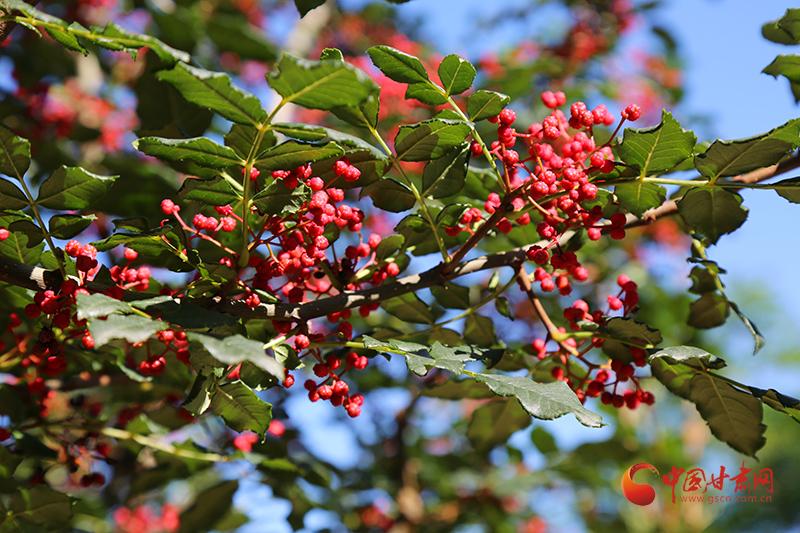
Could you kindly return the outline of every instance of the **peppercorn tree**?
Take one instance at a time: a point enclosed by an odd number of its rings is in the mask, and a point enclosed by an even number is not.
[[[575,22],[562,43],[544,46],[532,60],[485,58],[476,66],[454,53],[440,58],[398,33],[365,34],[368,47],[334,25],[317,35],[317,50],[281,51],[258,30],[265,12],[254,5],[217,6],[211,15],[189,2],[168,13],[151,6],[152,35],[118,12],[120,24],[94,25],[113,5],[82,1],[76,10],[2,0],[4,51],[13,63],[16,86],[6,97],[0,140],[0,274],[3,296],[1,462],[6,480],[0,499],[7,528],[85,526],[112,515],[118,530],[196,530],[242,520],[230,507],[237,481],[205,482],[216,464],[248,462],[277,495],[292,502],[291,523],[298,528],[313,503],[302,482],[330,489],[331,471],[345,484],[347,477],[307,451],[286,406],[287,398],[305,396],[309,412],[325,401],[359,425],[364,412],[382,413],[379,389],[396,383],[385,359],[406,361],[401,383],[413,392],[409,409],[424,397],[474,402],[465,432],[472,452],[484,456],[535,420],[571,415],[583,426],[602,427],[621,410],[651,409],[655,382],[695,405],[714,436],[741,454],[752,456],[764,445],[763,405],[796,418],[797,399],[727,378],[724,359],[698,346],[668,344],[648,316],[644,286],[612,257],[638,240],[665,241],[652,228],[668,228],[691,265],[691,302],[681,301],[692,329],[716,328],[733,314],[751,334],[755,353],[765,341],[744,308],[729,299],[712,246],[748,219],[742,192],[778,194],[793,204],[800,201],[798,180],[775,178],[800,166],[800,118],[745,139],[703,141],[651,101],[673,102],[678,87],[666,81],[652,88],[646,107],[622,92],[604,100],[591,92],[591,61],[613,50],[615,39],[628,28],[635,11],[625,4],[574,8]],[[397,494],[395,510],[342,502],[337,510],[353,529],[390,529],[395,522],[420,523],[419,513]],[[138,507],[152,491],[175,479],[199,479],[206,488],[191,506]],[[763,29],[767,39],[797,45],[795,9]],[[791,56],[780,56],[764,72],[792,79]],[[80,73],[92,68],[102,96],[91,93]],[[301,14],[314,17],[321,2],[297,1]],[[39,48],[60,59],[49,64],[31,59]],[[409,462],[401,460],[396,473],[408,487]],[[396,446],[403,448],[404,415],[397,418]]]

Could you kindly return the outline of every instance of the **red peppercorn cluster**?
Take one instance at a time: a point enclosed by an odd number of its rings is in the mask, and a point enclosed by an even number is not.
[[[162,374],[166,368],[168,355],[174,354],[175,358],[188,366],[190,354],[189,349],[189,342],[184,331],[172,329],[166,329],[156,333],[157,343],[146,342],[130,345],[134,350],[145,349],[144,358],[137,363],[130,352],[126,357],[126,366],[137,371],[144,376],[157,376]]]
[[[561,239],[567,232],[584,231],[590,240],[597,240],[606,235],[613,239],[624,239],[627,220],[623,211],[607,215],[598,199],[598,184],[614,167],[614,156],[608,143],[598,146],[594,139],[594,128],[611,126],[617,121],[603,104],[590,109],[584,102],[573,102],[566,113],[560,109],[568,103],[564,92],[547,91],[541,94],[542,103],[552,111],[541,121],[530,125],[524,133],[515,130],[516,115],[511,109],[505,109],[490,121],[497,124],[497,140],[490,145],[490,154],[502,164],[501,173],[504,177],[505,198],[495,192],[489,193],[483,206],[485,213],[491,215],[495,230],[506,233],[516,225],[524,226],[532,223],[532,215],[537,217],[536,231],[542,241],[526,249],[527,258],[536,265],[532,278],[543,293],[557,291],[562,297],[572,294],[574,282],[585,282],[591,274],[574,252],[561,248]],[[621,401],[629,407],[652,401],[652,395],[640,389],[631,364],[612,361],[609,368],[588,361],[584,355],[592,349],[603,345],[603,339],[599,337],[578,341],[567,334],[563,327],[557,342],[553,342],[549,351],[547,338],[533,341],[533,352],[541,359],[553,357],[553,377],[568,383],[582,400],[609,392],[615,405]],[[608,297],[606,310],[591,311],[587,302],[578,299],[563,312],[571,331],[580,331],[587,322],[602,326],[611,313],[621,312],[624,317],[632,312],[638,303],[637,285],[624,276],[619,279],[620,293]],[[465,232],[472,234],[489,221],[480,209],[473,207],[462,212],[457,226],[446,229],[449,235]],[[622,118],[612,136],[616,134],[623,122],[637,120],[642,114],[637,105],[629,105],[621,113]],[[646,353],[641,348],[631,348],[631,357],[635,365],[644,366]],[[629,381],[635,385],[632,390],[617,395],[617,385]],[[474,142],[472,148],[473,155],[480,155],[483,147]],[[523,157],[516,149],[521,143],[528,154]]]
[[[315,402],[320,400],[328,401],[335,406],[342,406],[349,415],[354,418],[359,416],[364,402],[364,396],[360,394],[350,394],[350,386],[342,379],[345,373],[351,369],[362,370],[368,366],[368,358],[355,352],[349,352],[343,359],[335,353],[329,354],[323,359],[318,350],[311,350],[312,355],[319,361],[312,368],[313,374],[318,378],[323,378],[319,382],[312,379],[307,379],[304,384],[310,401]],[[291,377],[290,373],[287,378]]]

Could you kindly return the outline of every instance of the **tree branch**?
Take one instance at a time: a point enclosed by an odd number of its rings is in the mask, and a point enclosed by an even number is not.
[[[452,261],[440,264],[422,273],[410,275],[380,286],[354,291],[346,291],[333,296],[301,304],[276,303],[264,304],[252,309],[242,302],[226,300],[221,297],[192,301],[234,316],[272,319],[286,321],[306,321],[324,316],[335,311],[359,307],[366,304],[378,303],[391,298],[441,285],[448,281],[474,273],[504,267],[516,268],[527,260],[526,251],[532,245],[546,245],[549,241],[540,241],[507,251],[488,255],[461,262]],[[0,281],[34,290],[45,289],[58,289],[63,279],[58,272],[21,264],[0,257]],[[748,184],[756,183],[800,167],[800,153],[776,165],[760,169],[735,177],[732,181]],[[671,200],[645,213],[640,219],[628,214],[627,229],[647,225],[662,217],[670,216],[677,213],[677,202]],[[570,229],[559,237],[559,244],[565,244],[576,232]],[[98,291],[106,290],[107,286],[90,282],[88,288]],[[125,292],[125,299],[141,299],[142,293]],[[488,221],[483,226],[491,227]],[[466,252],[457,259],[462,259]]]

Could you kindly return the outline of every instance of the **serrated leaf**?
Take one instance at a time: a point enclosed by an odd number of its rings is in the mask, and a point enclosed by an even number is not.
[[[765,23],[762,27],[762,34],[764,38],[777,43],[789,45],[794,44],[800,44],[800,9],[796,8],[788,8],[783,16],[779,19]]]
[[[272,406],[262,400],[246,385],[240,380],[222,385],[217,385],[213,393],[211,403],[211,410],[223,419],[230,428],[236,431],[253,431],[263,438],[272,417]]]
[[[496,363],[503,354],[503,350],[483,349],[473,346],[458,346],[452,347],[446,346],[437,341],[430,347],[418,343],[392,339],[385,341],[378,340],[364,335],[363,340],[365,348],[384,353],[394,353],[404,356],[409,370],[418,375],[425,375],[430,368],[439,368],[458,375],[463,372],[465,363],[480,360],[492,364]]]
[[[750,386],[746,386],[753,396],[761,400],[765,404],[774,410],[788,415],[796,421],[800,423],[800,400],[783,394],[773,389],[765,390]]]
[[[380,260],[384,260],[393,256],[402,249],[405,239],[403,235],[397,234],[392,234],[382,239],[376,250],[376,259]]]
[[[425,68],[419,59],[389,46],[379,45],[368,48],[367,52],[374,65],[380,69],[386,76],[395,81],[403,83],[424,83],[429,81],[429,77]]]
[[[252,126],[241,124],[233,124],[231,128],[224,138],[225,145],[233,149],[236,154],[244,160],[251,156],[251,148],[253,158],[257,160],[262,157],[267,150],[276,144],[276,137],[272,129],[262,132],[259,145],[254,150],[253,147],[258,136],[258,129]]]
[[[255,166],[261,170],[292,170],[297,167],[305,164],[343,155],[344,151],[336,142],[330,142],[323,144],[309,144],[290,140],[282,143],[268,150],[255,162]]]
[[[464,338],[467,343],[476,345],[482,347],[489,347],[496,343],[496,336],[493,321],[489,318],[472,312],[467,318],[465,322],[464,333]]]
[[[492,402],[483,405],[474,411],[467,427],[467,437],[474,448],[481,453],[485,453],[498,445],[506,442],[512,434],[529,426],[531,422],[531,418],[519,402],[512,399]]]
[[[661,122],[657,126],[641,129],[633,129],[629,128],[624,131],[622,143],[618,147],[617,152],[623,162],[639,171],[639,175],[643,177],[653,173],[663,172],[672,168],[690,156],[696,143],[696,137],[693,132],[684,130],[668,111],[663,110]]]
[[[173,69],[159,72],[158,79],[170,83],[190,102],[205,107],[234,122],[245,124],[260,125],[266,120],[267,116],[257,97],[233,86],[230,77],[226,74],[209,71],[187,65],[179,62]]]
[[[405,99],[415,99],[425,104],[432,106],[438,106],[447,102],[447,97],[441,93],[438,89],[429,83],[414,83],[408,85],[405,95]]]
[[[179,197],[185,200],[197,201],[204,204],[217,206],[230,204],[239,201],[241,196],[233,187],[230,182],[220,176],[208,179],[186,179],[178,192]]]
[[[252,202],[258,208],[261,213],[269,215],[284,215],[297,212],[304,203],[310,199],[310,189],[304,185],[300,185],[291,190],[280,180],[272,180],[266,187],[253,197]]]
[[[691,303],[688,324],[696,328],[707,329],[716,327],[725,323],[730,311],[729,301],[724,296],[714,293],[707,293],[702,295],[699,299]]]
[[[0,254],[22,264],[33,265],[37,264],[42,254],[44,244],[40,242],[39,244],[34,245],[29,235],[23,232],[18,232],[12,231],[7,239],[0,241]],[[0,215],[0,227],[8,228],[13,224],[17,223],[24,220],[30,222],[29,217],[21,214],[9,214],[5,215]]]
[[[441,198],[458,194],[464,187],[469,159],[469,145],[465,142],[464,145],[427,164],[423,173],[423,197]]]
[[[611,338],[633,344],[640,347],[654,347],[661,343],[662,337],[659,331],[644,324],[636,321],[630,318],[615,317],[608,320],[601,329],[605,333]]]
[[[776,164],[787,154],[800,144],[800,119],[794,119],[764,134],[743,139],[726,141],[717,140],[703,153],[695,156],[695,166],[703,175],[714,177],[736,176],[747,172]]]
[[[461,121],[438,119],[431,119],[416,124],[401,126],[395,140],[395,148],[398,160],[411,161],[427,161],[439,158],[463,142],[470,131],[470,125]]]
[[[468,61],[454,54],[445,57],[440,64],[438,70],[439,77],[446,92],[450,95],[459,94],[470,88],[475,78],[477,72],[474,66]]]
[[[89,330],[95,342],[96,347],[100,347],[115,339],[121,339],[133,344],[146,341],[159,330],[164,329],[165,323],[135,315],[110,314],[106,319],[94,318],[89,321]]]
[[[431,287],[431,291],[437,302],[446,308],[453,309],[468,309],[470,306],[470,292],[469,288],[449,282],[442,285],[438,285]]]
[[[204,167],[215,169],[223,169],[234,166],[244,166],[244,161],[229,147],[220,145],[205,137],[199,137],[187,139],[170,139],[155,137],[143,137],[134,141],[134,148],[146,154],[165,161],[183,163],[189,161]]]
[[[581,424],[590,427],[599,427],[603,426],[601,417],[585,408],[580,402],[575,394],[566,383],[560,381],[549,383],[537,383],[527,377],[478,373],[473,375],[475,379],[486,384],[497,395],[515,397],[530,415],[543,420],[551,420],[567,414],[573,414]]]
[[[4,126],[0,126],[0,173],[1,173],[13,178],[22,179],[30,164],[30,143],[27,139],[17,136],[9,129]]]
[[[374,182],[363,189],[363,194],[369,196],[372,200],[374,205],[383,210],[395,213],[399,213],[413,208],[416,203],[416,198],[410,188],[406,185],[392,178],[386,178]]]
[[[712,243],[716,243],[721,236],[734,231],[744,223],[748,215],[748,210],[742,206],[743,199],[739,194],[716,187],[697,187],[689,190],[678,202],[678,212],[689,228],[706,238]]]
[[[707,370],[724,366],[724,362],[705,351],[697,348],[682,346],[663,350],[652,355],[650,359],[653,375],[672,392],[694,403],[703,419],[707,422],[711,431],[717,438],[726,443],[739,452],[755,457],[755,453],[764,445],[763,409],[760,401],[749,394],[738,389]]]
[[[10,181],[5,179],[0,179],[0,209],[7,210],[21,210],[29,206],[28,200],[22,190]]]
[[[406,293],[406,294],[389,299],[381,303],[381,307],[388,313],[400,319],[408,322],[424,324],[433,324],[439,314],[428,304],[423,301],[414,293]]]
[[[49,232],[55,237],[61,239],[70,239],[79,234],[88,227],[98,218],[94,215],[55,215],[48,220]]]
[[[628,183],[622,183],[615,186],[614,192],[622,206],[633,214],[639,217],[645,212],[662,204],[666,199],[666,189],[660,185],[639,180]]]
[[[267,355],[262,343],[244,337],[240,335],[235,335],[219,339],[206,335],[195,333],[188,333],[188,339],[199,344],[215,359],[227,365],[236,365],[246,361],[251,363],[278,379],[283,379],[284,375],[283,366],[274,358]]]
[[[42,206],[52,209],[82,209],[89,208],[103,197],[109,190],[118,176],[103,176],[91,173],[80,167],[73,167],[61,166],[46,179],[40,187],[36,203]]]
[[[510,97],[498,92],[486,90],[478,90],[468,98],[467,106],[468,116],[471,121],[478,121],[498,115],[510,101]]]
[[[311,61],[284,54],[268,78],[271,87],[283,97],[283,101],[287,103],[291,102],[306,108],[328,110],[340,107],[357,106],[376,90],[376,85],[365,73],[342,61],[332,60]]]

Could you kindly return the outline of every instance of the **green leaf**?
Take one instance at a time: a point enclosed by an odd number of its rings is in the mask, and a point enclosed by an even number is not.
[[[792,178],[788,179],[782,180],[772,185],[771,188],[779,195],[792,203],[800,203],[800,178]]]
[[[401,126],[395,140],[395,148],[398,160],[413,161],[427,161],[439,158],[463,142],[470,131],[470,125],[461,121],[438,119],[431,119],[416,124]]]
[[[711,272],[706,268],[702,266],[694,266],[690,273],[690,279],[693,281],[689,291],[695,294],[702,294],[710,292],[714,292],[717,290],[716,279],[716,275]]]
[[[79,320],[84,320],[107,316],[113,314],[128,314],[133,311],[132,307],[127,303],[100,293],[90,294],[79,294],[77,296],[77,312]]]
[[[310,189],[304,185],[300,185],[293,189],[287,188],[282,180],[272,180],[266,187],[253,197],[252,202],[258,208],[261,213],[269,215],[285,215],[297,212],[304,203],[309,200],[310,194]]]
[[[796,55],[779,55],[767,66],[761,72],[777,78],[781,76],[785,77],[789,82],[796,102],[800,101],[800,56]]]
[[[694,327],[704,329],[714,328],[724,324],[730,312],[729,301],[724,296],[714,293],[707,293],[702,295],[699,299],[690,304],[690,312],[688,320],[688,324]]]
[[[12,231],[7,239],[0,241],[0,254],[22,264],[33,265],[37,264],[41,256],[44,247],[44,243],[33,244],[34,241],[41,240],[33,237],[27,233],[19,231]],[[14,214],[0,215],[0,227],[8,228],[13,224],[17,224],[21,221],[26,221],[32,223],[29,217],[23,214],[16,213]]]
[[[666,199],[666,189],[660,185],[639,180],[630,182],[622,183],[615,186],[614,192],[622,206],[633,214],[639,217],[645,212],[653,208],[660,206]]]
[[[247,361],[252,363],[277,379],[283,379],[284,375],[283,366],[274,358],[267,355],[262,343],[244,337],[240,335],[235,335],[220,339],[196,333],[189,333],[188,337],[190,341],[198,343],[215,359],[227,365],[235,365]]]
[[[464,187],[470,154],[468,142],[439,158],[434,160],[427,164],[423,173],[423,197],[441,198],[458,194]]]
[[[214,413],[221,417],[230,428],[236,431],[253,431],[263,438],[272,417],[272,406],[262,400],[246,385],[241,381],[235,381],[215,388],[211,403],[211,408]]]
[[[75,36],[67,31],[62,31],[62,30],[50,27],[51,28],[46,28],[47,33],[55,40],[67,49],[87,55],[88,51],[83,47]]]
[[[422,396],[448,400],[479,399],[488,399],[494,397],[494,393],[484,384],[469,379],[467,380],[455,381],[451,380],[441,384],[425,388],[422,392]]]
[[[27,237],[27,247],[35,247],[45,239],[44,233],[38,225],[28,218],[25,218],[12,222],[7,228],[13,233],[21,233]]]
[[[489,347],[496,343],[496,336],[493,321],[487,317],[473,313],[468,316],[465,322],[464,333],[464,339],[467,343],[476,345],[482,347]]]
[[[748,210],[742,206],[743,199],[739,194],[716,187],[697,187],[689,190],[678,202],[678,212],[690,229],[706,238],[712,243],[716,243],[722,235],[733,232],[744,223],[748,215]]]
[[[344,151],[339,145],[333,142],[322,144],[310,144],[302,143],[292,140],[288,140],[267,151],[255,162],[255,166],[261,170],[290,170],[305,164],[343,155]]]
[[[430,368],[439,368],[455,374],[460,374],[464,372],[464,363],[480,360],[496,363],[503,354],[503,350],[487,350],[472,346],[460,346],[452,347],[446,346],[437,341],[430,347],[421,344],[394,339],[382,341],[364,335],[363,341],[366,348],[383,353],[394,353],[404,356],[409,370],[418,375],[425,375]]]
[[[235,480],[227,480],[212,486],[197,494],[193,504],[182,512],[180,516],[180,522],[179,533],[191,533],[206,530],[214,530],[216,525],[228,514],[232,507],[234,496],[239,488],[239,482]]]
[[[4,126],[0,126],[0,173],[1,173],[13,178],[22,179],[30,164],[30,142],[26,139],[14,135],[12,131]]]
[[[244,16],[235,16],[223,14],[217,11],[209,18],[206,27],[207,34],[221,51],[235,53],[243,59],[250,59],[258,61],[271,62],[275,60],[278,54],[277,47],[264,36],[262,30],[250,24]]]
[[[506,442],[512,434],[529,426],[532,419],[518,401],[512,400],[502,400],[488,403],[483,405],[474,411],[467,427],[467,437],[474,448],[481,453],[486,453],[496,446]]]
[[[43,485],[26,488],[12,495],[9,504],[9,513],[14,519],[41,526],[48,526],[48,529],[63,527],[64,524],[70,523],[72,516],[72,502],[69,496]],[[28,530],[39,531],[35,528],[28,529],[28,527],[20,528],[19,531]],[[17,529],[7,529],[12,532]]]
[[[639,322],[629,318],[614,317],[607,321],[601,330],[612,339],[623,341],[644,348],[654,347],[662,342],[662,337],[659,331]]]
[[[339,107],[357,106],[376,90],[376,85],[365,73],[342,61],[334,60],[311,61],[284,54],[268,78],[271,87],[282,96],[285,103],[293,103],[307,108],[329,110]]]
[[[122,339],[132,344],[146,341],[158,331],[165,328],[165,323],[135,315],[110,314],[106,319],[97,318],[89,320],[89,329],[97,347],[101,347],[114,339]]]
[[[446,308],[453,309],[468,309],[470,306],[470,292],[469,288],[449,282],[444,284],[433,286],[430,290],[437,302]]]
[[[10,181],[5,179],[0,179],[0,209],[7,210],[21,210],[29,206],[28,200],[22,190]]]
[[[486,384],[496,395],[516,397],[528,413],[536,418],[547,420],[554,419],[570,413],[574,415],[581,424],[590,427],[599,427],[603,426],[601,417],[583,407],[575,394],[566,383],[560,381],[549,383],[537,383],[527,377],[479,373],[472,376],[477,380]]]
[[[406,185],[392,178],[386,178],[374,182],[363,189],[363,194],[368,196],[372,199],[375,206],[383,210],[395,213],[402,212],[413,208],[416,203],[416,198],[410,188]]]
[[[177,62],[188,63],[191,59],[190,55],[183,51],[177,50],[167,45],[161,41],[151,36],[129,32],[115,23],[110,23],[100,30],[94,29],[90,37],[80,36],[98,45],[111,50],[129,50],[134,57],[140,49],[145,48],[153,51],[161,61],[171,64]]]
[[[255,143],[258,136],[258,130],[252,126],[240,124],[233,124],[231,128],[224,138],[225,145],[233,149],[242,160],[246,160],[250,156],[251,149]],[[261,135],[261,140],[259,145],[253,152],[254,159],[258,159],[262,157],[267,150],[276,144],[276,137],[272,130],[268,130]]]
[[[133,142],[133,146],[141,152],[165,161],[182,163],[187,161],[192,162],[204,167],[215,169],[223,169],[233,166],[244,166],[245,162],[239,157],[233,149],[218,144],[205,137],[199,137],[188,139],[170,139],[155,137],[142,137]]]
[[[794,119],[766,133],[745,139],[725,141],[717,140],[703,153],[695,156],[695,165],[702,175],[714,177],[735,176],[757,169],[770,166],[777,163],[787,154],[800,144],[800,119]]]
[[[762,33],[763,37],[771,41],[781,44],[789,45],[794,44],[800,44],[800,9],[796,8],[788,8],[785,13],[780,19],[766,23],[762,27]]]
[[[750,386],[746,387],[755,397],[759,399],[765,404],[774,410],[788,415],[796,421],[800,423],[800,400],[785,395],[773,389],[765,390]]]
[[[430,81],[426,69],[419,59],[389,46],[381,45],[370,47],[367,52],[374,65],[380,69],[386,76],[395,81],[403,83],[426,83]]]
[[[299,12],[301,17],[303,17],[310,11],[324,4],[326,0],[294,0],[296,7]]]
[[[68,215],[56,215],[51,218],[48,223],[50,233],[55,237],[61,239],[70,239],[79,234],[95,221],[98,218],[94,215]]]
[[[531,433],[531,440],[539,452],[545,455],[552,455],[559,451],[559,449],[555,439],[551,434],[541,427],[536,426]]]
[[[438,70],[439,77],[446,92],[450,95],[459,94],[470,88],[475,78],[477,72],[474,66],[468,61],[454,54],[445,57],[440,64]]]
[[[329,60],[344,61],[344,57],[342,51],[337,48],[324,48],[320,55],[320,60]]]
[[[221,176],[208,179],[186,179],[178,192],[178,196],[186,200],[196,201],[204,204],[217,206],[230,204],[239,201],[241,196],[233,187],[230,182]]]
[[[617,151],[622,161],[628,165],[638,170],[641,177],[665,171],[670,169],[692,155],[696,141],[696,137],[693,132],[684,130],[668,111],[663,110],[661,122],[657,126],[641,129],[633,129],[629,128],[624,131],[623,140]]]
[[[478,121],[498,115],[510,101],[510,97],[498,92],[486,90],[478,90],[468,98],[467,106],[468,116],[471,121]]]
[[[36,204],[52,209],[83,209],[91,207],[107,193],[118,176],[103,176],[91,173],[80,167],[73,167],[61,166],[46,179],[40,187]]]
[[[388,313],[404,321],[422,324],[433,324],[438,316],[435,309],[423,301],[414,293],[406,293],[406,294],[392,298],[382,302],[381,307]]]
[[[381,261],[382,261],[395,256],[397,252],[401,251],[405,240],[405,236],[398,234],[392,234],[382,239],[376,250],[376,258]]]
[[[405,99],[415,99],[425,104],[432,106],[438,106],[447,102],[447,97],[440,92],[437,88],[429,83],[414,83],[409,85],[408,86],[405,95]]]
[[[766,341],[756,324],[749,319],[740,309],[738,305],[734,302],[729,300],[728,303],[730,307],[736,314],[754,339],[754,348],[753,353],[754,355],[762,348]]]
[[[158,74],[158,78],[171,84],[190,102],[205,107],[234,122],[245,124],[260,125],[266,121],[267,115],[263,109],[257,97],[233,86],[230,77],[226,74],[208,71],[187,65],[179,62],[173,69],[162,71]]]
[[[650,357],[650,361],[653,375],[673,393],[694,403],[700,414],[708,424],[711,431],[717,438],[726,443],[739,452],[755,457],[755,453],[765,444],[762,405],[757,398],[735,387],[709,371],[709,369],[719,369],[725,365],[724,361],[699,348],[684,346],[678,346],[657,352]]]

